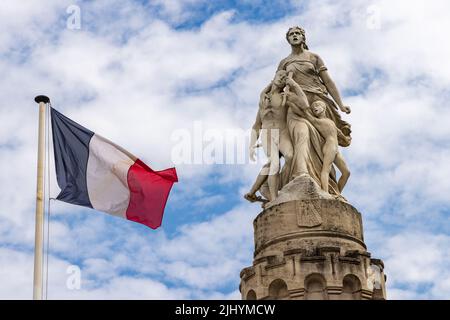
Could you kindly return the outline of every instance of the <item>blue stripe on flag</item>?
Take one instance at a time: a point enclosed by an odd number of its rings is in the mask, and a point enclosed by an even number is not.
[[[89,144],[94,133],[73,121],[51,107],[51,116],[54,151],[57,181],[61,191],[57,198],[59,200],[73,204],[84,206],[92,208],[88,193],[86,175],[89,152]]]

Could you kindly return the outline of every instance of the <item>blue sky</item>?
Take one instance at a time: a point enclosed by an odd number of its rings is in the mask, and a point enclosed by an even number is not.
[[[5,76],[0,79],[0,113],[4,123],[0,129],[0,156],[2,183],[0,197],[0,265],[2,269],[0,298],[31,298],[32,289],[37,110],[32,98],[38,94],[50,95],[54,107],[81,124],[128,149],[157,170],[172,166],[173,133],[179,130],[193,132],[194,124],[200,122],[204,129],[226,137],[228,130],[241,131],[250,128],[254,119],[259,93],[272,78],[279,61],[290,53],[284,34],[291,25],[302,25],[306,30],[309,47],[323,58],[352,112],[346,119],[353,127],[353,146],[343,151],[352,172],[345,196],[363,215],[366,243],[373,256],[384,260],[388,277],[388,294],[390,299],[444,299],[450,296],[449,179],[449,108],[450,66],[443,61],[450,53],[446,32],[449,26],[446,15],[450,7],[447,1],[367,1],[200,1],[194,0],[118,1],[47,1],[45,6],[32,1],[8,1],[2,2],[0,13],[0,69]],[[251,265],[253,244],[252,221],[260,211],[259,206],[246,203],[241,197],[250,187],[258,171],[258,165],[185,164],[176,166],[181,180],[172,191],[161,228],[156,231],[94,211],[59,203],[52,203],[49,268],[49,298],[78,299],[154,298],[159,299],[238,298],[239,273],[242,268]],[[71,264],[81,267],[82,285],[80,290],[68,290],[66,270]],[[67,29],[68,7],[78,5],[81,13],[80,29]],[[50,190],[53,197],[59,192],[53,180]]]

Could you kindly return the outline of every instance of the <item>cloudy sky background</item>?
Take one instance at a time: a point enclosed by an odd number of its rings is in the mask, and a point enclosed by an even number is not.
[[[225,140],[227,131],[248,129],[253,123],[260,91],[272,78],[279,61],[290,53],[284,37],[289,26],[300,25],[306,28],[309,48],[322,56],[353,114],[344,117],[353,127],[353,144],[343,152],[353,173],[344,196],[363,214],[366,244],[373,256],[385,260],[389,299],[444,299],[450,297],[450,178],[450,111],[447,101],[450,97],[450,44],[448,40],[450,2],[444,0],[310,1],[231,1],[169,0],[24,1],[4,0],[0,5],[0,117],[0,299],[30,299],[32,295],[38,109],[32,98],[39,93],[50,96],[54,107],[81,124],[128,149],[157,170],[172,166],[173,134],[182,130],[193,133],[195,124],[200,124],[204,132],[213,128]],[[57,202],[51,204],[49,275],[49,299],[143,299],[239,299],[239,271],[252,262],[253,236],[252,221],[259,212],[258,206],[246,203],[241,197],[250,187],[258,171],[257,165],[177,164],[180,181],[172,191],[161,228],[157,231],[101,213]],[[80,266],[82,278],[81,290],[67,289],[67,268],[72,265]],[[71,17],[73,4],[81,8],[81,29],[67,28]],[[58,191],[52,178],[51,195],[55,197]]]

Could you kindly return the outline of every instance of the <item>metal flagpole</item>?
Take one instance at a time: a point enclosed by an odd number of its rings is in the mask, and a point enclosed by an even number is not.
[[[45,136],[46,114],[46,105],[51,100],[47,97],[42,95],[35,98],[35,102],[39,104],[38,152],[37,175],[36,211],[35,230],[35,241],[34,264],[33,300],[42,300],[43,292],[43,245],[44,211],[44,183],[45,149]]]

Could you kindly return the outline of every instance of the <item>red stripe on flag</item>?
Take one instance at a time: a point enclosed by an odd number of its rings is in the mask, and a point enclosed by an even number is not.
[[[127,219],[133,221],[143,224],[153,229],[157,228],[161,225],[165,206],[171,189],[173,184],[178,181],[176,169],[172,168],[161,171],[154,171],[138,158],[135,163],[130,167],[127,178],[130,191],[130,201],[126,213]]]

